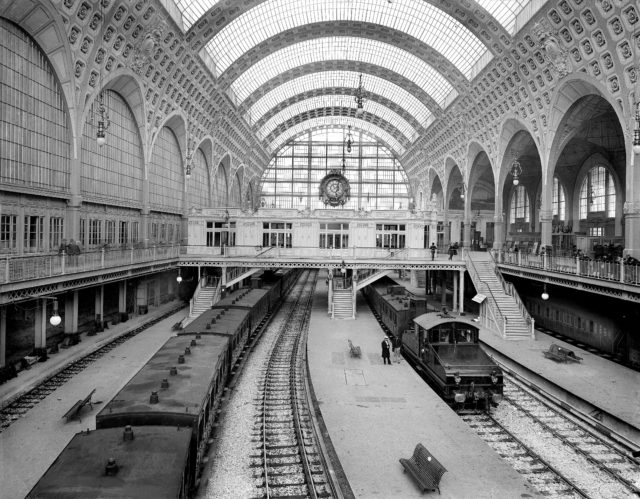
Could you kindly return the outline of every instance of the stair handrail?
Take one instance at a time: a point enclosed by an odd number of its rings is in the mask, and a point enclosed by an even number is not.
[[[193,312],[195,300],[198,294],[206,280],[206,276],[202,276],[199,281],[189,302],[189,312],[186,317],[184,317],[180,324],[183,328],[186,324],[186,323],[190,318]]]
[[[501,283],[503,288],[507,294],[513,297],[517,304],[521,314],[523,317],[527,325],[531,330],[532,337],[534,334],[534,326],[535,322],[529,313],[524,304],[515,287],[511,282],[507,283],[501,273],[492,253],[490,253],[491,259],[493,266],[494,272]]]
[[[502,312],[499,307],[496,299],[490,287],[485,283],[481,281],[478,272],[472,259],[471,260],[470,252],[465,252],[465,259],[469,273],[477,289],[480,288],[488,293],[486,295],[488,299],[487,301],[495,323],[498,330],[502,335],[506,337],[506,334],[508,319]]]
[[[216,277],[214,281],[216,283],[214,292],[212,296],[210,306],[212,306],[220,300],[221,290],[222,286],[220,278]]]

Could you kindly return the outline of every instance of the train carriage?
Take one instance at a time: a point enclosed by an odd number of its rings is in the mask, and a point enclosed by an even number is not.
[[[501,369],[482,349],[478,343],[479,337],[479,327],[475,322],[464,316],[432,312],[416,317],[413,321],[414,327],[404,332],[402,339],[402,351],[420,367],[428,378],[431,384],[448,403],[462,405],[477,405],[482,403],[488,408],[490,404],[497,404],[502,399],[503,385],[503,378]]]
[[[153,426],[132,428],[113,428],[77,433],[26,497],[30,499],[94,499],[107,497],[125,499],[153,498],[158,499],[182,499],[189,496],[189,478],[193,464],[188,458],[192,437],[189,428]]]
[[[256,327],[296,281],[299,270],[282,270],[268,273],[250,288],[232,289],[226,298],[176,337],[170,338],[140,370],[96,416],[96,430],[77,434],[32,490],[29,497],[58,498],[127,497],[181,498],[192,497],[197,489],[216,409],[238,352],[244,347],[249,333]],[[109,458],[116,460],[111,465],[106,464]]]
[[[427,308],[426,298],[415,295],[388,277],[384,277],[365,287],[363,291],[367,299],[377,314],[392,336],[397,337],[401,337],[403,332],[412,326],[412,322],[413,318],[426,312]]]
[[[213,421],[213,409],[218,400],[230,369],[229,338],[215,336],[185,337],[178,336],[169,339],[143,367],[96,416],[96,429],[130,426],[135,427],[153,425],[191,428],[192,438],[188,460],[193,464],[189,478],[189,486],[195,485]]]

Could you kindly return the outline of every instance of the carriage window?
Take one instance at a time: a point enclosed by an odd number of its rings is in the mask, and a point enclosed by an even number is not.
[[[469,328],[462,328],[456,330],[456,343],[474,343],[474,331]]]

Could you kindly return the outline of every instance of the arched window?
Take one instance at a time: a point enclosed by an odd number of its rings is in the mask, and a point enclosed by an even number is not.
[[[53,191],[57,193],[68,191],[70,184],[70,158],[72,154],[70,142],[70,125],[62,89],[47,58],[34,41],[23,30],[0,17],[0,181],[7,190],[13,190],[8,186],[16,186],[40,189],[48,193]]]
[[[229,196],[229,206],[237,207],[241,207],[241,193],[242,181],[240,176],[237,172],[235,176],[230,189]]]
[[[90,111],[87,115],[83,131],[81,173],[81,187],[84,200],[100,202],[106,198],[123,202],[129,207],[138,208],[142,206],[142,188],[144,164],[143,149],[135,117],[124,99],[119,94],[106,89],[103,93],[105,107],[108,111],[111,125],[107,133],[106,145],[98,146],[96,140],[97,123],[95,107],[97,103],[93,103]]]
[[[188,207],[201,208],[206,208],[210,207],[210,199],[209,176],[208,165],[206,157],[202,149],[198,148],[194,153],[192,166],[191,177],[188,181],[187,186],[187,195]]]
[[[152,208],[157,211],[169,211],[182,212],[182,199],[184,184],[184,171],[179,143],[173,131],[164,126],[158,134],[152,153],[149,181],[149,202]]]
[[[554,177],[553,182],[553,198],[552,202],[553,208],[553,215],[558,221],[562,221],[566,220],[566,206],[564,189],[562,185],[559,181],[557,177]]]
[[[580,190],[579,205],[579,218],[583,220],[587,219],[590,214],[597,214],[606,218],[615,218],[616,194],[614,181],[612,176],[604,166],[596,166],[590,169],[583,182]]]
[[[214,194],[213,205],[216,207],[224,207],[228,206],[227,199],[228,194],[227,177],[224,165],[223,163],[220,163],[217,169],[215,178],[214,189]]]
[[[329,128],[307,132],[288,141],[270,162],[261,179],[261,203],[268,207],[305,209],[356,209],[382,210],[407,209],[409,197],[407,177],[399,161],[387,147],[361,131],[353,131],[353,151],[344,153],[345,175],[350,185],[350,198],[341,208],[325,205],[319,192],[320,182],[332,169],[341,169],[343,160],[344,130],[340,128]]]
[[[529,205],[530,207],[529,197],[524,186],[519,185],[514,188],[512,195],[510,209],[510,223],[526,223],[530,222],[530,212]]]

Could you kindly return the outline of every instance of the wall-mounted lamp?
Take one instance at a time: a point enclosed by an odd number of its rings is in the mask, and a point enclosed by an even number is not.
[[[547,291],[547,287],[545,282],[544,286],[543,291],[541,295],[541,298],[546,301],[547,300],[549,299],[549,294]]]
[[[341,264],[340,271],[342,274],[346,274],[347,268],[346,270],[346,265],[344,261],[344,259]]]
[[[465,198],[465,186],[463,182],[460,187],[460,198],[464,200]]]
[[[58,302],[56,298],[51,298],[54,300],[53,307],[53,311],[52,315],[49,320],[50,324],[55,327],[56,326],[60,325],[60,324],[62,320],[58,312]]]
[[[55,327],[61,324],[62,320],[59,314],[58,309],[58,302],[56,297],[50,297],[45,296],[39,297],[43,300],[53,300],[53,309],[51,317],[49,319],[50,324]],[[46,314],[46,309],[45,312]]]
[[[181,283],[183,279],[181,275],[181,270],[182,269],[178,268],[178,274],[176,278],[176,280],[178,283],[179,284]]]

